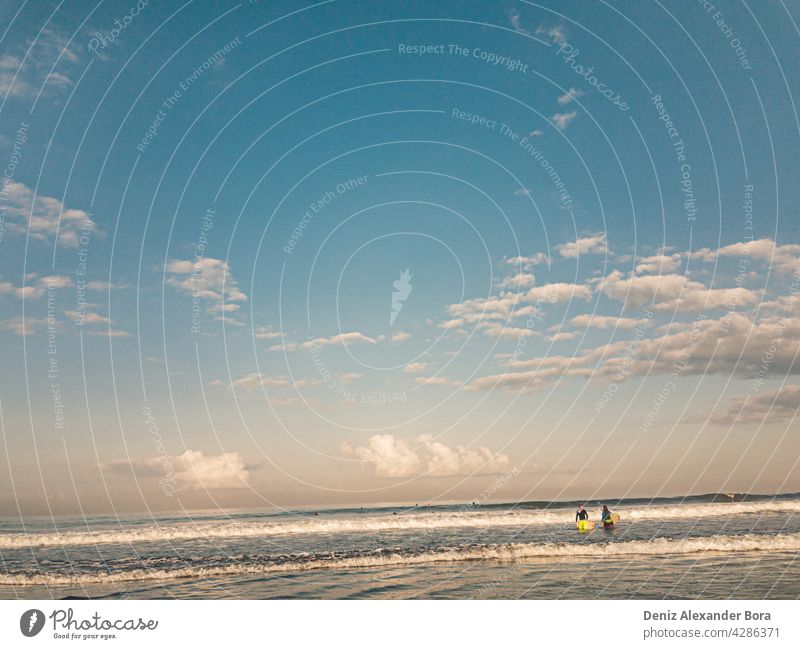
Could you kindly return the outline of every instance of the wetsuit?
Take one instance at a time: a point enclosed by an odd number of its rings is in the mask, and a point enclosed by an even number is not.
[[[583,520],[588,520],[589,515],[588,514],[585,509],[581,509],[577,511],[576,516],[576,521]]]
[[[601,521],[604,527],[613,527],[614,523],[611,517],[611,512],[609,511],[607,512],[603,512],[601,516]]]

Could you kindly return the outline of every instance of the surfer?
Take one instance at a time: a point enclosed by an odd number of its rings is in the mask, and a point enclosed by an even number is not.
[[[576,522],[582,520],[588,520],[589,516],[586,510],[584,505],[580,505],[576,513]]]
[[[604,528],[613,528],[614,524],[614,521],[612,517],[612,513],[611,513],[606,505],[604,505],[602,510],[601,517],[601,522]]]

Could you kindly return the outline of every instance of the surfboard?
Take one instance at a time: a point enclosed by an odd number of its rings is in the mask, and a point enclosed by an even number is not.
[[[576,526],[578,530],[584,532],[593,530],[595,527],[595,522],[587,520],[580,520],[576,522]]]

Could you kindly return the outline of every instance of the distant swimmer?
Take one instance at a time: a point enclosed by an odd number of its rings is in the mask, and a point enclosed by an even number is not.
[[[606,505],[604,505],[602,510],[601,517],[601,522],[604,528],[613,528],[614,524],[614,521],[612,517],[612,513],[611,513]]]
[[[576,513],[576,522],[582,520],[588,520],[589,516],[586,510],[584,505],[580,505]]]

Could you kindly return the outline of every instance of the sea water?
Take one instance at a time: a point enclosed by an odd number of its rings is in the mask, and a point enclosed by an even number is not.
[[[800,495],[730,496],[716,494],[672,499],[605,501],[622,520],[614,529],[581,533],[574,528],[576,502],[350,508],[303,511],[186,512],[159,515],[0,519],[0,598],[108,597],[113,598],[731,598],[800,598]],[[592,519],[599,520],[600,503],[587,504]]]

